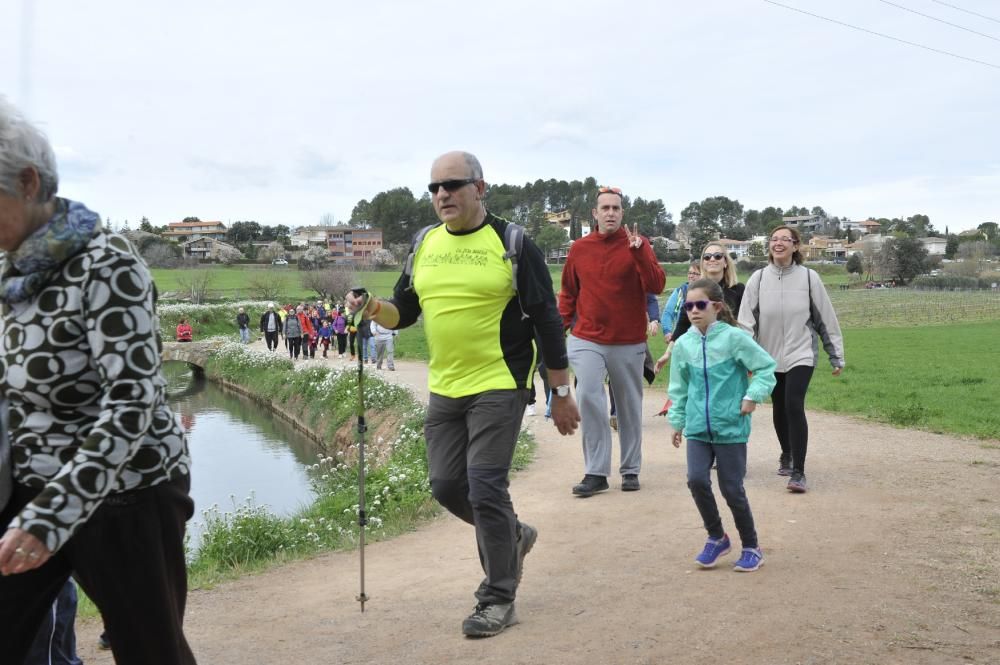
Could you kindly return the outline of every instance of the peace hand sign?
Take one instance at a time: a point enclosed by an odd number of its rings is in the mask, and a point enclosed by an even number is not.
[[[630,231],[628,225],[623,225],[625,230],[628,244],[630,249],[639,249],[642,245],[642,238],[639,233],[637,228],[637,224],[635,224]]]

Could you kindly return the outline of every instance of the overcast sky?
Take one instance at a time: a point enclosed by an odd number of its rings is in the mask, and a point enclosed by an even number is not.
[[[723,194],[751,208],[822,205],[829,214],[857,219],[928,214],[937,229],[961,230],[1000,219],[1000,3],[995,0],[893,0],[904,7],[986,34],[973,34],[874,0],[782,0],[782,4],[993,65],[976,64],[837,25],[760,0],[457,2],[413,0],[355,2],[248,0],[0,0],[0,91],[45,129],[58,153],[62,195],[81,200],[117,225],[147,216],[156,226],[194,215],[207,220],[313,225],[326,212],[345,222],[357,201],[396,186],[424,192],[434,156],[455,148],[478,154],[488,182],[520,184],[538,179],[597,179],[635,196],[662,199],[675,218],[690,201]]]

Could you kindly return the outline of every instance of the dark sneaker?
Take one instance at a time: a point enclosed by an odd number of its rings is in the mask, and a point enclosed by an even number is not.
[[[606,477],[590,474],[586,474],[581,482],[572,488],[572,493],[581,497],[589,497],[599,492],[607,490],[609,487]]]
[[[779,457],[779,468],[777,472],[778,476],[792,476],[793,470],[790,458],[783,455]]]
[[[102,650],[110,650],[111,646],[110,642],[106,632],[102,632],[98,639],[98,648]]]
[[[530,552],[534,545],[538,534],[536,529],[522,522],[520,532],[516,542],[517,556],[517,565],[516,580],[519,587],[523,572],[523,567],[525,556]]]
[[[763,556],[762,551],[758,548],[743,548],[740,558],[734,566],[734,571],[741,572],[749,572],[756,571],[763,563]]]
[[[617,416],[613,415],[609,417],[609,422],[611,429],[617,432],[618,430],[618,421]]]
[[[806,478],[804,474],[800,472],[793,472],[791,477],[787,485],[787,489],[791,492],[796,493],[804,493],[807,491]]]
[[[702,552],[696,558],[696,563],[703,568],[714,568],[719,558],[729,553],[731,548],[729,536],[725,534],[722,539],[716,540],[709,537]]]
[[[507,627],[512,626],[518,623],[513,602],[502,604],[479,603],[472,614],[463,621],[462,629],[464,635],[471,637],[489,637],[497,635]]]
[[[625,474],[622,479],[621,488],[622,491],[637,491],[640,489],[640,485],[637,474]]]

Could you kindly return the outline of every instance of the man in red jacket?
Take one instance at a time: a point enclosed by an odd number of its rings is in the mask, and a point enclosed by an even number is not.
[[[562,275],[559,309],[565,328],[572,329],[567,344],[569,361],[578,380],[577,395],[582,422],[585,477],[571,490],[579,497],[588,497],[609,487],[612,442],[604,380],[608,376],[616,399],[623,491],[637,491],[640,487],[642,382],[647,330],[646,293],[662,293],[666,277],[658,263],[648,240],[638,234],[638,230],[624,227],[621,189],[601,187],[592,214],[597,225],[597,231],[572,243]]]

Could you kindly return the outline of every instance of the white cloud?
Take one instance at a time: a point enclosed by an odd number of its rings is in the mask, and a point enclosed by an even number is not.
[[[358,200],[401,185],[421,194],[434,156],[457,147],[478,153],[490,182],[522,183],[540,178],[581,179],[590,175],[646,198],[662,198],[675,215],[690,201],[722,193],[750,207],[816,205],[841,216],[930,214],[935,224],[957,230],[1000,217],[1000,188],[996,187],[1000,72],[837,26],[761,2],[671,3],[634,0],[613,8],[596,0],[486,3],[389,0],[368,5],[304,1],[288,9],[264,0],[206,2],[178,0],[167,5],[107,0],[100,3],[34,3],[34,39],[25,49],[16,10],[0,17],[0,87],[40,122],[60,150],[63,189],[116,219],[148,216],[157,224],[187,216],[310,224],[327,210],[344,220]],[[994,43],[867,0],[788,0],[791,5],[898,37],[989,61],[1000,60]],[[927,12],[961,23],[976,20],[934,4]],[[987,0],[964,0],[962,6],[988,15],[996,8]]]

